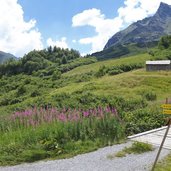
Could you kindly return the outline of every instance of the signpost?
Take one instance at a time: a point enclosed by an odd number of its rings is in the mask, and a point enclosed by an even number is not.
[[[171,109],[171,104],[165,104],[161,105],[162,108],[165,109]]]
[[[171,114],[171,110],[165,109],[163,109],[163,114]]]
[[[152,171],[154,171],[155,166],[157,162],[161,151],[163,146],[168,133],[170,128],[171,123],[171,119],[170,117],[167,124],[169,126],[167,128],[164,136],[162,141],[158,152],[154,163],[152,169]],[[168,104],[168,99],[166,99],[166,104],[161,105],[161,106],[163,109],[163,114],[166,114],[171,115],[171,104]]]

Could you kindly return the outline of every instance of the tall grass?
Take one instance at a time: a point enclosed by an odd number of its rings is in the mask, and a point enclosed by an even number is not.
[[[95,148],[116,142],[124,138],[124,128],[119,117],[116,109],[109,107],[102,108],[102,107],[87,110],[75,109],[65,109],[59,110],[56,108],[42,109],[44,108],[37,108],[29,109],[24,111],[16,112],[0,121],[0,135],[2,138],[0,141],[0,153],[2,154],[0,158],[0,164],[12,164],[12,162],[17,163],[24,161],[33,161],[44,158],[50,157],[54,157],[59,156],[65,154],[71,154],[80,153],[80,151],[88,151],[91,149]],[[15,160],[8,159],[9,155],[11,158],[15,157]],[[92,145],[89,147],[90,143]]]

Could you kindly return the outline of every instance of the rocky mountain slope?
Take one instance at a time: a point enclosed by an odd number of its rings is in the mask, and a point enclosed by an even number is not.
[[[159,40],[161,36],[168,34],[169,36],[171,33],[171,6],[162,2],[159,7],[159,8],[155,14],[154,16],[146,18],[142,20],[136,22],[132,24],[127,28],[117,33],[109,39],[107,43],[104,48],[105,49],[120,44],[125,45],[123,44],[138,43],[143,43],[157,41]]]
[[[6,60],[10,58],[17,58],[15,56],[9,53],[7,53],[0,51],[0,64],[4,62]]]

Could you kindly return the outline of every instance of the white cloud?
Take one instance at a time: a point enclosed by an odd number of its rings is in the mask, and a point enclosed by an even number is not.
[[[78,42],[74,39],[73,41],[72,39],[72,43],[76,43]]]
[[[87,38],[83,38],[79,40],[80,45],[81,44],[86,44],[84,45],[92,43],[93,39],[93,37],[89,37]]]
[[[87,44],[91,44],[92,48],[90,53],[102,50],[108,39],[116,33],[128,25],[138,20],[140,20],[151,15],[155,13],[159,6],[160,2],[164,2],[168,4],[171,4],[171,0],[141,0],[125,0],[124,2],[124,6],[119,8],[118,11],[118,16],[110,19],[106,18],[104,14],[102,14],[100,10],[95,8],[91,9],[85,10],[82,12],[73,16],[72,21],[72,25],[73,27],[84,26],[89,26],[94,27],[97,34],[96,35],[91,37],[81,38],[78,42],[85,45]]]
[[[33,19],[29,21],[28,22],[24,21],[23,15],[24,13],[22,7],[18,4],[18,0],[0,0],[0,50],[11,53],[17,56],[21,56],[26,53],[34,49],[42,49],[43,47],[41,34],[35,26],[36,26],[36,20]]]
[[[100,10],[93,8],[94,9],[84,10],[83,12],[76,15],[72,18],[72,24],[74,27],[77,26],[85,26],[85,24],[87,25],[94,26],[94,24],[104,19],[105,16],[101,14]]]
[[[63,37],[59,40],[53,41],[52,38],[49,38],[47,41],[47,45],[50,46],[55,46],[66,49],[67,48],[69,48],[67,42],[66,43],[67,38],[65,37]]]
[[[153,1],[145,0],[125,0],[124,2],[125,6],[118,9],[119,17],[120,18],[124,21],[123,23],[127,24],[131,24],[131,23],[144,18],[155,13],[159,6],[160,2],[164,2],[168,4],[171,4],[171,0],[151,0]]]
[[[85,57],[87,54],[88,53],[81,53],[81,57]]]
[[[86,25],[94,27],[96,32],[97,32],[97,35],[92,37],[83,38],[79,40],[79,43],[84,44],[92,44],[92,50],[90,53],[101,50],[108,39],[121,28],[122,24],[122,20],[121,20],[118,18],[111,19],[107,19],[106,20],[105,15],[101,14],[101,11],[97,9],[93,8],[93,9],[86,10],[81,13],[77,14],[78,15],[73,16],[72,21],[72,26],[75,27],[82,26],[86,26]]]

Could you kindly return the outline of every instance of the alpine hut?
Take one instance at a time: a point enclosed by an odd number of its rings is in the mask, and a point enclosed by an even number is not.
[[[152,71],[167,70],[171,70],[171,61],[169,60],[159,60],[155,61],[146,61],[146,71]]]

